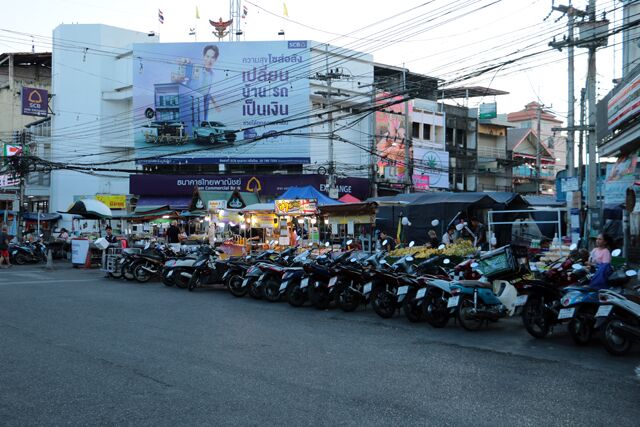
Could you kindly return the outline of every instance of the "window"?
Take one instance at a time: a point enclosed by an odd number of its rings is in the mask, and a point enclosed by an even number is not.
[[[447,127],[446,130],[446,136],[445,134],[446,142],[449,143],[453,143],[454,133],[454,129],[449,127]]]
[[[420,123],[414,122],[412,124],[412,138],[420,138]]]
[[[429,124],[423,124],[423,137],[422,139],[426,140],[430,140],[432,139],[431,134],[431,125]]]

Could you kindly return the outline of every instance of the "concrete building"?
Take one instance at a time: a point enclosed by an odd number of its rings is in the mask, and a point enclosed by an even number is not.
[[[507,122],[497,119],[481,119],[478,128],[478,191],[505,191],[509,192],[513,191],[512,172],[513,161],[512,158],[512,151],[507,143],[507,131],[514,126]]]

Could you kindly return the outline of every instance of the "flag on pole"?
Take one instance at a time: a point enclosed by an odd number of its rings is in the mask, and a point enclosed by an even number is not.
[[[289,16],[287,6],[285,2],[283,2],[283,13],[285,17],[288,17]]]
[[[160,24],[163,24],[164,22],[164,18],[163,13],[159,8],[158,10],[158,19]]]
[[[197,4],[196,6],[195,15],[196,19],[200,19],[199,10]]]

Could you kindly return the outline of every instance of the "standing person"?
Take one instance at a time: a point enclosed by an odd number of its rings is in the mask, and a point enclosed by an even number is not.
[[[180,243],[180,231],[178,227],[177,226],[177,221],[173,220],[169,228],[168,227],[166,235],[167,237],[167,243]]]
[[[442,239],[442,243],[446,245],[454,244],[455,242],[455,236],[456,230],[455,226],[451,225],[447,230],[447,232],[443,235]]]
[[[7,233],[7,226],[3,224],[0,234],[0,268],[8,268],[12,266],[10,262],[9,253],[8,248],[9,250],[9,237]],[[2,266],[3,261],[6,263],[6,267]]]
[[[612,244],[612,240],[610,236],[604,233],[602,233],[597,236],[596,243],[596,247],[592,251],[589,257],[588,264],[592,266],[598,266],[601,264],[611,264],[611,257],[610,248]]]
[[[475,235],[477,240],[476,242],[476,246],[481,247],[486,243],[486,229],[484,225],[474,216],[471,220],[471,230]]]
[[[432,229],[428,231],[428,235],[427,242],[432,248],[437,248],[440,244],[440,242],[435,231],[435,230]]]
[[[379,240],[381,249],[386,251],[390,251],[395,249],[396,244],[394,239],[386,234],[383,230],[379,236]],[[387,243],[383,244],[386,239]]]
[[[118,242],[118,240],[116,236],[112,234],[112,228],[111,226],[107,226],[105,230],[106,232],[105,238],[110,244],[114,244]]]
[[[191,79],[186,83],[190,88],[202,94],[204,113],[204,121],[209,121],[209,111],[210,107],[214,107],[216,111],[220,111],[220,107],[218,106],[212,93],[212,88],[215,75],[214,66],[219,57],[219,48],[215,45],[208,45],[204,47],[202,54],[203,56],[203,66],[194,67]]]
[[[66,242],[69,238],[69,234],[66,228],[62,228],[57,238]]]

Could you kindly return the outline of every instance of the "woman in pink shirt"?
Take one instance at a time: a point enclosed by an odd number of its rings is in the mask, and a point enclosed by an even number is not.
[[[609,249],[611,242],[611,238],[607,235],[602,233],[597,236],[596,242],[596,247],[592,251],[589,258],[589,264],[595,266],[606,263],[611,263],[611,254]]]

